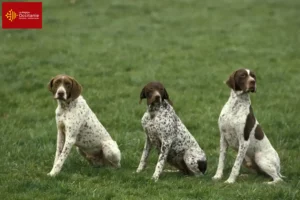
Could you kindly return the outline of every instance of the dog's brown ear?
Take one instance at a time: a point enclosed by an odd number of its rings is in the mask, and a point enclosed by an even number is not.
[[[142,100],[142,99],[146,98],[146,96],[145,87],[144,87],[141,92],[140,95],[140,99],[139,104],[141,104]]]
[[[236,71],[232,73],[229,78],[226,82],[226,83],[228,86],[229,87],[234,90],[236,90],[235,76],[236,72]]]
[[[70,93],[70,97],[73,101],[74,100],[79,97],[82,91],[82,87],[74,78],[70,77],[69,78],[71,79],[72,83],[72,85]]]
[[[52,78],[48,84],[47,86],[49,91],[53,93],[53,84],[54,78]]]
[[[164,94],[163,92],[162,100],[166,99],[170,104],[171,105],[173,105],[172,101],[169,99],[169,96],[167,91],[164,87]]]

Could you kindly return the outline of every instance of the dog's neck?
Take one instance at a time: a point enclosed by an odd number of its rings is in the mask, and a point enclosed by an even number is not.
[[[165,100],[164,99],[161,103],[157,103],[148,105],[148,106],[147,110],[151,117],[151,118],[155,117],[157,112],[162,109],[170,109],[170,104]]]
[[[250,96],[248,92],[241,91],[237,91],[231,90],[230,96],[229,98],[229,102],[232,102],[234,104],[247,104],[251,105],[251,101]]]
[[[57,99],[58,107],[64,110],[69,108],[78,102],[78,99],[81,97],[79,97],[73,100],[72,99],[62,100]]]

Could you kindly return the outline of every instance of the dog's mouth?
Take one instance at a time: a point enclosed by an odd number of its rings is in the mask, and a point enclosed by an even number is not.
[[[151,98],[148,100],[148,105],[157,105],[161,104],[162,101],[160,96],[156,96]]]
[[[63,96],[57,96],[59,97],[54,97],[54,99],[63,101],[67,101],[66,100]]]
[[[156,99],[152,100],[150,104],[153,105],[160,105],[161,104],[161,100],[159,99]]]
[[[254,93],[256,92],[256,86],[251,86],[248,90],[249,92]]]

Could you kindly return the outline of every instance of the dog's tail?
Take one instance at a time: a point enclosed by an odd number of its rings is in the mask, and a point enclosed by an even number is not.
[[[281,178],[287,178],[280,173],[281,168],[280,170],[280,165],[281,164],[277,165],[277,175]]]
[[[278,176],[281,178],[286,178],[286,176],[284,176],[279,172],[278,171]]]
[[[197,162],[199,171],[200,171],[204,174],[206,172],[207,166],[207,161],[205,160],[201,161],[203,160],[198,160]]]

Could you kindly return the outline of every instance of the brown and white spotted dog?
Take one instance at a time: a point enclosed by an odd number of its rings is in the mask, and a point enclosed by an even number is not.
[[[109,165],[115,167],[120,167],[121,154],[117,144],[112,138],[97,118],[81,95],[82,86],[72,77],[65,75],[58,75],[49,82],[48,87],[49,91],[53,93],[53,98],[57,100],[58,106],[55,112],[56,113],[57,133],[57,142],[56,153],[53,167],[51,171],[48,175],[53,176],[57,175],[60,171],[73,145],[77,146],[77,151],[92,165],[96,166]]]
[[[156,182],[163,170],[166,161],[186,174],[197,175],[205,173],[207,165],[205,152],[200,147],[197,142],[184,125],[176,114],[172,106],[172,103],[164,86],[158,82],[151,82],[142,89],[140,96],[140,102],[145,98],[147,98],[147,110],[144,115],[141,122],[146,135],[146,140],[142,156],[137,171],[138,172],[142,171],[146,166],[147,159],[152,146],[156,147],[159,153],[159,156],[155,171],[152,177]]]
[[[255,117],[251,106],[251,102],[249,94],[251,92],[256,92],[256,77],[254,73],[248,69],[239,69],[230,76],[226,83],[231,89],[231,93],[227,102],[224,106],[219,117],[220,143],[220,152],[218,168],[216,173],[213,179],[222,179],[225,160],[225,156],[228,146],[229,146],[238,151],[236,159],[230,175],[226,182],[227,183],[234,183],[239,173],[242,162],[247,167],[253,169],[258,172],[264,172],[273,178],[273,181],[267,183],[272,184],[281,181],[282,176],[280,173],[280,160],[278,154],[272,146]]]

